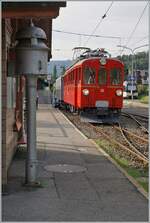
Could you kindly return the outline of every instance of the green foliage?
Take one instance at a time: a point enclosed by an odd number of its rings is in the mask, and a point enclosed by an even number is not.
[[[149,52],[138,52],[140,53],[136,53],[133,58],[134,65],[134,69],[139,70],[148,70],[148,62]],[[130,54],[131,55],[126,55],[118,56],[117,58],[123,62],[125,67],[124,69],[125,71],[125,78],[128,74],[130,69],[131,72],[132,66],[132,55]]]
[[[50,90],[52,93],[54,90],[54,84],[58,76],[57,75],[57,69],[56,65],[54,65],[53,70],[51,77]]]
[[[63,76],[66,70],[65,66],[60,67],[62,68],[61,76]]]
[[[137,69],[142,70],[148,70],[148,55],[149,57],[148,52],[140,52],[136,54],[135,53],[136,67]]]
[[[147,85],[144,85],[140,84],[142,85],[137,85],[138,93],[139,96],[148,96],[149,88]]]
[[[57,73],[57,69],[56,65],[54,65],[53,70],[51,82],[50,87],[50,91],[53,92],[55,91],[55,87],[54,84],[59,75],[58,76]],[[61,74],[60,75],[63,76],[65,72],[66,71],[65,66],[61,66],[60,69],[61,67]]]
[[[54,83],[57,78],[57,69],[55,64],[54,66],[52,76],[52,80]]]
[[[149,102],[149,97],[147,96],[141,96],[140,98],[140,102],[146,104],[150,103]]]

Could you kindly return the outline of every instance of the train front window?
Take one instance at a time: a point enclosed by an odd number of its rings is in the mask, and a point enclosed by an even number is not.
[[[89,67],[85,67],[84,72],[84,84],[95,84],[96,80],[95,81],[96,77],[96,73],[94,68]]]
[[[100,68],[98,75],[98,81],[99,85],[106,85],[107,81],[107,76],[106,69],[104,68]]]
[[[121,70],[122,69],[114,68],[113,68],[110,73],[110,77],[111,85],[120,85],[122,83]]]

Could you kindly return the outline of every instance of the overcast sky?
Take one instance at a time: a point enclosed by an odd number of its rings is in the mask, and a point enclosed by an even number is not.
[[[85,46],[89,47],[93,49],[100,48],[104,48],[110,52],[112,56],[120,55],[121,49],[117,45],[125,45],[133,49],[136,47],[146,44],[148,44],[149,35],[148,24],[149,15],[148,14],[148,5],[143,13],[143,11],[146,5],[147,5],[147,1],[126,1],[122,2],[116,1],[111,5],[112,1],[85,1],[87,2],[79,1],[75,2],[70,0],[67,4],[66,8],[60,8],[60,12],[59,17],[53,20],[53,30],[57,30],[69,32],[88,34],[90,35],[98,24],[100,22],[99,26],[93,34],[97,35],[108,36],[121,37],[119,38],[109,38],[91,37],[86,45],[88,38],[89,37],[66,34],[53,31],[52,36],[52,60],[57,60],[72,59],[72,49],[77,46]],[[108,9],[110,5],[111,6],[108,12],[106,17],[103,20],[101,19]],[[124,49],[123,53],[128,55],[131,51]],[[147,50],[149,47],[144,47],[137,51]],[[136,29],[130,40],[129,39],[136,26]]]

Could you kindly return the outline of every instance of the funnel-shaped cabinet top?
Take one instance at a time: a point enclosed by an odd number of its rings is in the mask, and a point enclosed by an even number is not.
[[[26,76],[33,75],[47,75],[47,71],[48,53],[49,49],[46,45],[44,41],[47,39],[45,33],[42,29],[31,24],[30,26],[20,30],[17,32],[16,37],[17,42],[15,50],[16,50],[16,75],[28,75]]]

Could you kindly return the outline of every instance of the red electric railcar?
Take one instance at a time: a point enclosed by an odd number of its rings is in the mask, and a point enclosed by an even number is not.
[[[118,121],[119,114],[123,105],[123,91],[124,69],[124,65],[119,60],[107,57],[106,56],[106,51],[105,54],[102,50],[90,51],[80,59],[66,71],[63,77],[63,102],[72,112],[76,111],[80,112],[83,121],[100,122],[114,122]]]

